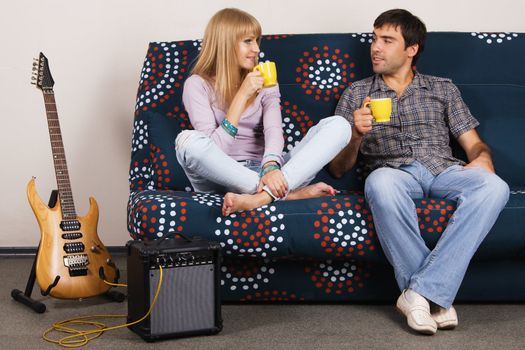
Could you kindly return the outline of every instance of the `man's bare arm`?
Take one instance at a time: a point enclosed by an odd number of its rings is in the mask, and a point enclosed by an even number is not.
[[[356,162],[362,137],[356,137],[354,131],[350,142],[329,164],[328,169],[331,175],[337,178],[341,178],[346,172],[353,168]]]
[[[481,139],[475,129],[471,129],[461,135],[457,140],[465,151],[469,162],[465,167],[480,167],[485,169],[490,172],[495,173],[490,149]]]
[[[370,109],[364,106],[366,102],[370,101],[370,97],[366,97],[363,103],[363,107],[358,109],[353,112],[353,120],[352,135],[350,143],[330,162],[328,169],[331,175],[337,178],[341,177],[355,165],[363,136],[372,130],[372,122],[373,118]]]

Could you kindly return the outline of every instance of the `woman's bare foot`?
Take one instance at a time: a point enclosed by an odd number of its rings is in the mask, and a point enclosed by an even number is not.
[[[334,196],[337,192],[333,187],[323,182],[319,182],[314,184],[298,189],[289,193],[286,199],[289,200],[294,200],[311,198],[315,198],[330,195]]]
[[[231,192],[226,193],[223,200],[222,213],[223,216],[227,216],[238,211],[249,210],[263,206],[272,202],[272,198],[266,191],[262,191],[255,194],[238,194]],[[313,184],[294,191],[290,192],[286,198],[286,200],[294,200],[320,197],[330,195],[334,195],[338,192],[333,187],[323,182],[319,182],[314,184]]]
[[[233,213],[244,210],[250,210],[271,203],[272,199],[269,194],[264,191],[254,194],[238,194],[230,192],[226,193],[224,197],[222,209],[222,215],[227,216]]]

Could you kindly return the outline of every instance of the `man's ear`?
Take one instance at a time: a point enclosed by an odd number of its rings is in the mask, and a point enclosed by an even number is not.
[[[413,44],[415,45],[410,46],[406,49],[407,51],[408,56],[411,58],[415,57],[419,50],[419,45],[417,44]]]

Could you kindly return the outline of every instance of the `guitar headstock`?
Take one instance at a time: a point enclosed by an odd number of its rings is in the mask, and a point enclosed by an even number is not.
[[[51,75],[49,67],[48,60],[41,51],[37,60],[35,57],[33,64],[33,71],[31,80],[31,83],[35,85],[40,89],[44,91],[47,90],[52,90],[54,85],[54,81]]]

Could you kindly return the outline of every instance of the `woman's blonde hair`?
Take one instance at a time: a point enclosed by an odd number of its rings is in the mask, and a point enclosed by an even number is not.
[[[239,69],[239,65],[236,54],[238,41],[247,35],[254,35],[259,42],[261,34],[261,27],[258,21],[251,15],[241,10],[233,8],[226,8],[216,13],[210,20],[206,28],[201,49],[192,73],[200,76],[209,82],[214,88],[218,100],[222,107],[229,106],[245,76],[249,71]]]

